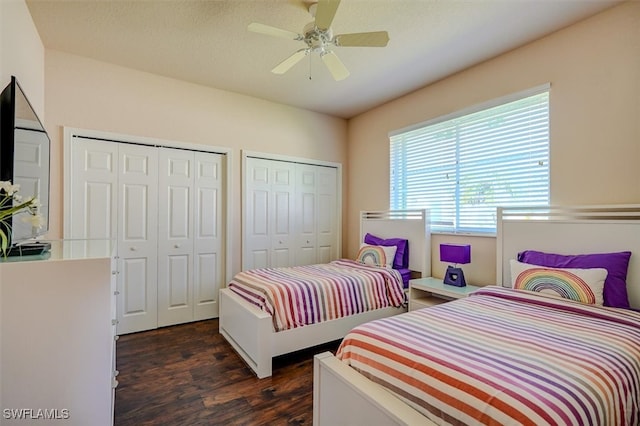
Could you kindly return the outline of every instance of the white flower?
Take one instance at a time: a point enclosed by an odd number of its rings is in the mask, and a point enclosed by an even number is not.
[[[20,188],[20,185],[18,184],[13,185],[10,181],[0,181],[0,189],[4,191],[7,195],[11,196],[18,192]]]
[[[41,205],[38,199],[34,197],[24,201],[22,197],[17,193],[20,187],[18,184],[14,185],[9,181],[0,181],[0,192],[4,192],[0,196],[0,226],[0,252],[4,257],[10,242],[11,230],[11,225],[9,221],[12,217],[20,215],[23,222],[31,224],[32,228],[40,228],[46,224],[45,218],[37,212]]]
[[[22,221],[28,223],[30,223],[32,227],[37,228],[41,228],[44,224],[44,218],[43,216],[39,214],[34,214],[36,215],[26,215],[22,217]]]

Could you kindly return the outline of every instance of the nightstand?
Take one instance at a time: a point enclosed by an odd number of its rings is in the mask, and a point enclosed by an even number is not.
[[[409,280],[409,312],[421,308],[432,306],[449,301],[466,297],[481,287],[469,285],[462,287],[458,287],[444,284],[442,279],[427,277],[428,278],[415,279]]]

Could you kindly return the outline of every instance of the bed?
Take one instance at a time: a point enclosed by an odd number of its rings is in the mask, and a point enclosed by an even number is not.
[[[626,287],[631,308],[640,308],[640,269],[637,259],[640,248],[640,205],[557,208],[498,209],[497,276],[501,286],[486,287],[465,299],[362,325],[347,335],[337,354],[343,361],[329,353],[318,354],[314,361],[314,425],[345,424],[528,424],[608,424],[635,425],[640,423],[640,313],[631,309],[605,308],[512,289],[511,265],[523,251],[533,251],[569,255],[629,251],[637,254],[629,259]],[[390,359],[377,358],[380,348],[390,354]],[[503,344],[484,345],[489,339]],[[419,400],[420,392],[428,396]]]
[[[227,288],[220,290],[220,313],[219,326],[220,332],[260,379],[272,375],[272,358],[342,338],[352,328],[365,322],[398,314],[404,312],[403,307],[389,306],[302,326],[284,327],[285,321],[277,322],[271,314],[257,306],[256,302],[251,303],[245,298]],[[431,262],[430,245],[427,212],[422,210],[360,212],[360,241],[364,241],[367,234],[383,239],[407,239],[409,248],[408,268],[421,276],[429,276]],[[257,270],[250,279],[262,279],[261,270]],[[323,265],[307,267],[304,273],[313,274],[312,269]],[[244,271],[237,275],[247,276],[248,271]]]

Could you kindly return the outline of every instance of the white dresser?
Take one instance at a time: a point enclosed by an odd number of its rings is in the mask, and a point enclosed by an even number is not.
[[[103,241],[55,241],[49,258],[10,258],[0,262],[0,392],[0,425],[48,424],[65,425],[112,425],[115,381],[115,301],[111,249],[112,243]]]

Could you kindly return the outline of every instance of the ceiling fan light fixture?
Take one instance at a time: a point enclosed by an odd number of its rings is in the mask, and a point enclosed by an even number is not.
[[[329,47],[334,46],[357,47],[385,47],[390,39],[386,31],[380,31],[364,33],[354,33],[342,34],[334,36],[330,27],[341,0],[319,0],[308,4],[308,11],[315,20],[305,25],[302,34],[296,33],[262,24],[253,23],[248,26],[248,30],[255,32],[278,37],[304,41],[308,48],[299,50],[276,66],[272,71],[277,74],[282,74],[288,70],[303,57],[313,52],[318,53],[336,81],[341,80],[349,76],[349,72],[341,61]]]

